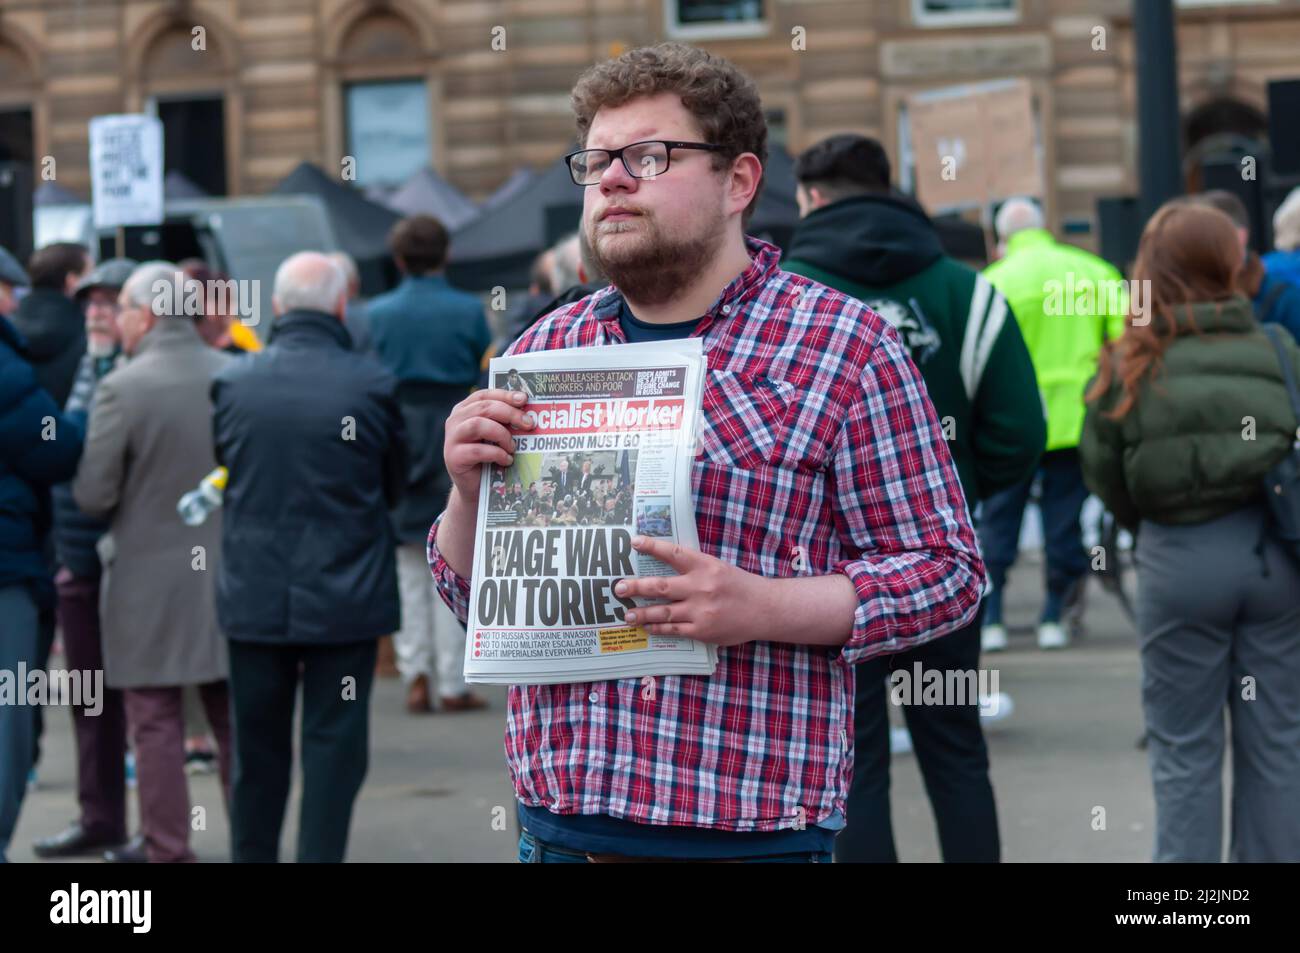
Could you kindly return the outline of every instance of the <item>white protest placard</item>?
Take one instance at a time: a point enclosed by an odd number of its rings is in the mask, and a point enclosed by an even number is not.
[[[129,225],[153,225],[163,221],[163,129],[160,119],[142,114],[120,114],[94,117],[90,122],[90,160],[94,224],[97,229]]]

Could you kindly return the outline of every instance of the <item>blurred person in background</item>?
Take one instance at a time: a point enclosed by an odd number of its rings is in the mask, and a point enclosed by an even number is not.
[[[50,526],[50,487],[73,476],[82,450],[83,432],[79,423],[65,416],[39,381],[27,355],[25,342],[4,314],[0,312],[0,671],[15,673],[24,665],[29,672],[43,667],[53,635],[55,596],[46,545]],[[34,762],[39,704],[0,704],[0,863],[4,863]],[[27,277],[7,250],[0,249],[0,289],[7,299],[10,288],[27,284]]]
[[[1041,208],[1030,198],[1013,198],[1001,206],[994,221],[1004,256],[985,270],[985,277],[1005,298],[1017,322],[1032,361],[1047,422],[1047,440],[1037,473],[983,500],[979,524],[983,553],[990,577],[990,591],[986,594],[982,638],[983,651],[1001,651],[1008,646],[1002,604],[1008,573],[1017,560],[1023,515],[1036,476],[1041,484],[1040,511],[1042,519],[1046,569],[1046,596],[1037,627],[1037,643],[1040,649],[1064,649],[1081,627],[1084,588],[1090,567],[1082,543],[1081,512],[1088,495],[1079,464],[1077,448],[1084,415],[1083,389],[1095,372],[1098,355],[1105,341],[1118,339],[1123,333],[1126,302],[1120,273],[1100,257],[1056,240],[1045,226]]]
[[[130,740],[135,754],[141,825],[147,859],[152,862],[194,861],[189,844],[191,817],[185,770],[183,687],[196,685],[217,743],[223,795],[228,795],[230,746],[226,650],[217,624],[212,576],[221,567],[221,513],[216,511],[202,525],[187,526],[177,513],[177,501],[216,466],[211,443],[212,421],[208,393],[212,377],[232,359],[207,345],[197,331],[195,318],[177,307],[195,288],[176,264],[158,261],[141,264],[128,278],[118,299],[121,346],[130,359],[99,381],[92,404],[85,452],[72,487],[74,500],[84,514],[110,523],[102,544],[101,621],[105,684],[123,690]],[[132,862],[140,858],[127,851],[110,850],[104,856],[111,861]]]
[[[485,357],[480,387],[488,387],[487,359],[502,353],[519,337],[542,318],[559,308],[577,301],[606,285],[586,252],[585,241],[580,233],[573,233],[559,241],[540,255],[534,265],[535,280],[530,293],[516,313],[505,324],[505,333],[495,341],[491,350]],[[545,280],[537,280],[538,268],[544,268]]]
[[[398,668],[407,686],[407,709],[415,714],[432,710],[435,691],[443,711],[480,710],[488,703],[469,689],[463,678],[465,629],[436,595],[424,550],[430,526],[445,504],[450,485],[441,456],[446,416],[479,380],[481,360],[491,341],[479,298],[454,288],[443,274],[450,243],[443,224],[431,216],[417,215],[400,221],[392,230],[388,244],[404,280],[395,290],[371,300],[368,310],[376,355],[398,380],[398,393],[410,448],[410,467],[403,500],[393,515],[398,537],[397,564],[402,597],[402,626],[393,636]]]
[[[1274,323],[1284,327],[1293,338],[1300,339],[1300,289],[1286,280],[1271,273],[1257,253],[1249,247],[1251,228],[1249,213],[1243,201],[1236,195],[1225,190],[1213,190],[1184,198],[1186,202],[1207,205],[1224,213],[1233,222],[1244,261],[1238,277],[1240,291],[1251,300],[1258,321]]]
[[[28,287],[30,283],[30,278],[17,260],[6,248],[0,245],[0,316],[9,319],[18,305],[17,289]]]
[[[914,202],[891,191],[891,166],[881,143],[858,134],[840,134],[818,143],[797,157],[795,171],[801,216],[783,267],[857,298],[893,325],[905,343],[947,432],[948,444],[969,505],[1032,476],[1047,433],[1033,366],[1007,302],[981,274],[944,254],[934,224]],[[835,842],[836,859],[854,862],[896,862],[889,800],[890,736],[885,684],[892,669],[911,670],[914,663],[939,671],[975,671],[979,666],[981,614],[970,625],[909,652],[863,662],[858,665],[855,701],[855,770],[848,798],[848,825]],[[905,705],[904,713],[935,815],[945,862],[998,862],[1000,851],[997,817],[980,720],[980,698],[939,705]]]
[[[74,297],[75,288],[92,266],[90,255],[84,246],[73,243],[56,243],[44,247],[33,253],[27,265],[32,287],[12,315],[12,323],[26,341],[39,384],[46,389],[59,407],[65,405],[86,346],[85,318]]]
[[[369,707],[378,638],[399,627],[399,606],[390,511],[403,490],[408,467],[395,381],[372,356],[355,352],[345,326],[346,278],[338,266],[321,253],[303,252],[287,258],[276,272],[273,301],[275,317],[267,348],[234,362],[217,375],[211,389],[215,454],[230,473],[223,500],[223,562],[217,577],[217,612],[229,644],[235,749],[232,795],[231,852],[236,863],[276,861],[292,774],[295,697],[301,686],[302,794],[296,857],[301,862],[338,862],[344,858],[355,799],[368,769]]]
[[[1275,250],[1263,256],[1263,263],[1269,275],[1300,288],[1300,186],[1294,188],[1273,215],[1273,238]]]
[[[1158,211],[1144,229],[1132,276],[1150,283],[1150,323],[1131,324],[1121,340],[1107,345],[1096,380],[1090,386],[1080,451],[1087,483],[1123,525],[1136,531],[1137,616],[1142,667],[1142,697],[1156,805],[1155,861],[1219,863],[1223,855],[1225,712],[1232,731],[1230,861],[1299,862],[1300,850],[1300,564],[1277,542],[1264,496],[1264,474],[1291,451],[1299,423],[1287,391],[1276,347],[1262,331],[1238,285],[1244,258],[1235,222],[1215,208],[1175,200]],[[1300,347],[1280,330],[1284,355],[1300,380]],[[1243,420],[1255,427],[1244,439]]]
[[[80,816],[69,827],[32,845],[35,855],[45,859],[97,854],[126,843],[128,834],[126,787],[127,726],[123,695],[120,689],[105,687],[95,711],[88,705],[71,706],[77,759],[77,795]],[[101,565],[97,547],[109,524],[86,515],[76,506],[70,482],[53,487],[54,525],[53,536],[58,572],[55,578],[58,622],[68,669],[101,672],[104,667],[99,608]],[[64,412],[85,427],[99,381],[116,367],[121,359],[120,334],[117,323],[119,292],[139,263],[127,258],[102,261],[77,284],[74,298],[84,310],[87,344]],[[142,839],[126,848],[137,854],[144,850]]]
[[[550,247],[538,253],[530,269],[530,280],[526,294],[515,296],[514,303],[503,316],[501,323],[501,334],[492,344],[485,358],[501,354],[531,323],[538,310],[554,298],[557,293],[554,280],[555,247]]]
[[[54,243],[37,250],[29,259],[30,290],[18,304],[11,318],[13,327],[25,342],[25,353],[38,382],[51,396],[60,409],[65,405],[86,347],[85,319],[73,296],[78,283],[90,269],[92,262],[87,248],[76,243]],[[53,643],[54,628],[53,623],[41,625],[41,641],[37,658],[38,667],[43,669],[47,666]],[[35,762],[39,760],[44,717],[43,707],[35,710],[36,742],[32,780],[35,784]],[[54,576],[53,552],[47,548],[50,578]]]
[[[187,278],[197,281],[202,289],[203,313],[195,323],[200,336],[210,346],[233,355],[260,350],[262,343],[251,327],[245,324],[235,312],[239,298],[233,281],[222,272],[211,268],[200,258],[182,260],[179,266]]]
[[[360,296],[361,284],[359,270],[353,257],[344,251],[335,251],[327,256],[343,273],[347,282],[347,308],[343,324],[351,336],[353,350],[363,353],[373,352],[373,345],[366,305]]]

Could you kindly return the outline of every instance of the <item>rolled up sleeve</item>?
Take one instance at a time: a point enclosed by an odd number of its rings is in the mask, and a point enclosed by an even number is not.
[[[984,569],[961,484],[922,380],[892,328],[884,329],[863,371],[840,432],[830,470],[835,525],[843,547],[852,555],[833,568],[849,578],[859,596],[852,633],[836,660],[850,665],[884,654],[903,652],[967,625],[975,616],[984,582]]]
[[[427,559],[440,597],[462,622],[468,622],[471,589],[470,580],[455,573],[448,564],[437,547],[436,539],[438,530],[445,513],[442,513],[431,527],[427,542]]]

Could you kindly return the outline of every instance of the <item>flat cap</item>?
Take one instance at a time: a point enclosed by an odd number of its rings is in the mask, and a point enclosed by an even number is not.
[[[79,281],[74,290],[74,297],[79,299],[90,290],[96,288],[107,288],[119,291],[125,284],[130,275],[138,266],[137,261],[127,258],[113,258],[101,262],[96,266]]]

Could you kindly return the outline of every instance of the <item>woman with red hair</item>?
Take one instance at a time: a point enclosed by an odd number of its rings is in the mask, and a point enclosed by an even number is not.
[[[1143,700],[1156,804],[1155,860],[1219,862],[1222,858],[1222,784],[1226,707],[1232,731],[1231,861],[1300,861],[1300,567],[1270,533],[1271,518],[1263,498],[1263,475],[1293,449],[1298,423],[1289,399],[1276,349],[1255,320],[1248,300],[1237,292],[1244,258],[1232,221],[1220,210],[1183,201],[1160,208],[1144,229],[1132,277],[1145,283],[1141,316],[1131,315],[1123,337],[1107,346],[1087,395],[1089,404],[1080,449],[1086,482],[1123,524],[1137,531],[1138,602]],[[1300,379],[1300,347],[1280,328],[1286,356]]]

